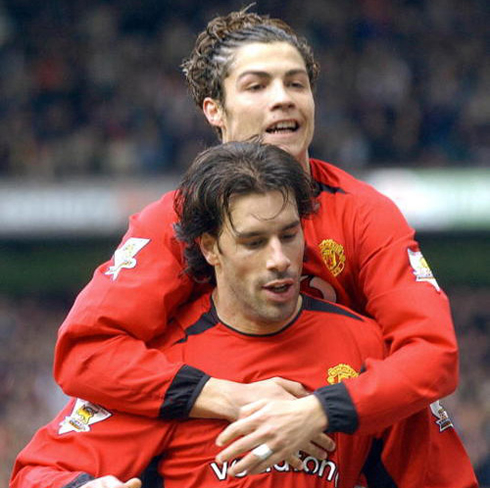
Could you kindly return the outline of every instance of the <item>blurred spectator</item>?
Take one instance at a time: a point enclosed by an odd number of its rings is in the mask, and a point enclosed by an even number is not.
[[[218,0],[204,4],[195,0],[179,3],[140,1],[81,1],[52,0],[45,2],[4,0],[0,7],[0,175],[52,179],[82,175],[148,175],[182,170],[197,149],[215,139],[188,96],[179,64],[190,51],[196,33],[214,14],[242,6]],[[488,165],[490,121],[488,45],[489,6],[484,0],[407,0],[400,2],[381,0],[306,2],[299,14],[292,0],[280,2],[264,1],[256,9],[288,20],[310,39],[323,69],[317,93],[318,129],[311,153],[350,169],[407,164],[423,166]]]

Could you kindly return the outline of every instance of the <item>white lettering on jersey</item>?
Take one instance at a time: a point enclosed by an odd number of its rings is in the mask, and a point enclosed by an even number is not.
[[[408,248],[408,255],[411,267],[413,268],[413,273],[415,276],[417,282],[427,282],[431,284],[438,291],[440,291],[440,288],[427,262],[420,251],[413,251]]]
[[[326,480],[330,486],[337,487],[339,479],[339,474],[337,465],[333,461],[327,460],[318,460],[312,456],[308,456],[303,459],[303,471],[294,469],[285,461],[268,468],[260,474],[265,474],[273,472],[273,471],[281,473],[293,471],[299,473],[306,473],[310,475],[315,475]],[[225,461],[221,466],[215,462],[210,463],[210,466],[219,482],[224,481],[228,478],[228,469],[236,463],[240,459],[235,459],[229,464]],[[247,475],[245,471],[236,475],[237,479]],[[300,457],[305,455],[300,453]]]
[[[122,269],[131,269],[135,267],[137,263],[135,256],[150,240],[142,238],[133,238],[128,239],[123,245],[123,246],[116,250],[114,254],[114,265],[109,268],[104,274],[111,276],[113,280],[116,280]]]
[[[61,422],[58,432],[60,434],[64,434],[71,431],[78,432],[85,432],[90,431],[90,425],[104,420],[111,416],[112,414],[100,406],[81,399],[77,399],[73,408],[72,413]]]

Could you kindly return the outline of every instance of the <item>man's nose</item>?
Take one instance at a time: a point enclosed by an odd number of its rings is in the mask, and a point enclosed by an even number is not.
[[[282,244],[279,239],[273,239],[269,246],[269,253],[267,261],[267,269],[274,270],[282,272],[288,269],[291,263],[290,259],[285,252]]]
[[[282,80],[278,80],[271,84],[271,104],[273,108],[280,107],[290,107],[294,105],[294,101],[291,94],[287,88],[284,84]]]

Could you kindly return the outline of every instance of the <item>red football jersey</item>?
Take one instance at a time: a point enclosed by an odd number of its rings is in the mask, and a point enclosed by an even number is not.
[[[366,374],[347,383],[354,414],[343,421],[335,415],[330,420],[331,430],[369,433],[418,411],[422,407],[452,392],[457,384],[457,346],[447,299],[438,286],[414,239],[414,233],[394,204],[371,187],[332,165],[311,159],[311,175],[320,187],[318,212],[304,223],[308,251],[305,266],[304,288],[352,308],[375,319],[389,348],[389,357],[382,361],[368,361]],[[173,193],[169,193],[131,218],[129,228],[112,260],[97,269],[91,281],[80,294],[60,330],[55,359],[55,376],[66,393],[120,410],[150,417],[185,418],[207,377],[205,372],[181,362],[170,362],[161,351],[147,349],[145,342],[165,332],[166,325],[178,306],[202,292],[183,271],[182,247],[174,235]],[[178,395],[168,394],[173,385],[186,385],[187,391]]]
[[[18,456],[10,488],[73,488],[81,486],[92,478],[112,474],[123,480],[140,475],[148,488],[247,487],[281,488],[354,487],[363,472],[371,488],[402,487],[425,488],[430,462],[428,454],[431,442],[428,411],[424,410],[379,436],[335,434],[337,448],[325,462],[303,454],[305,471],[295,471],[286,463],[279,463],[260,475],[232,478],[227,475],[229,464],[219,465],[214,460],[219,450],[215,444],[216,438],[226,425],[226,421],[198,419],[183,421],[167,421],[112,411],[83,400],[73,400],[56,419],[37,433],[32,441]],[[335,304],[304,296],[301,312],[279,333],[262,336],[243,334],[220,322],[209,296],[205,294],[192,305],[181,309],[178,320],[174,320],[163,335],[150,345],[157,350],[165,350],[169,361],[208,371],[211,375],[239,382],[251,382],[279,376],[300,382],[312,391],[326,384],[337,385],[345,390],[345,382],[360,376],[367,358],[381,359],[385,353],[379,327],[372,321]],[[471,469],[467,456],[457,460],[469,480],[466,484],[447,484],[443,486],[463,488],[471,486]],[[442,472],[453,469],[454,460],[448,457],[439,468]],[[411,461],[407,463],[407,450]]]

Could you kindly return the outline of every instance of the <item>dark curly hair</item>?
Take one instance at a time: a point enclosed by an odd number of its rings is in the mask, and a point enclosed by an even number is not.
[[[305,39],[297,35],[293,29],[282,20],[259,14],[248,12],[249,6],[240,11],[232,12],[225,16],[218,16],[209,22],[206,29],[197,37],[195,45],[190,57],[183,62],[182,67],[192,96],[197,106],[201,109],[205,98],[209,97],[223,104],[224,100],[223,80],[227,77],[229,67],[233,60],[233,56],[236,49],[246,44],[256,42],[266,43],[279,42],[286,42],[297,48],[305,63],[311,86],[314,87],[319,71],[319,65],[315,60],[311,48]]]
[[[185,244],[184,256],[187,264],[186,270],[195,280],[214,283],[214,269],[207,262],[201,252],[197,239],[206,232],[215,237],[220,235],[224,220],[230,217],[230,206],[233,196],[255,193],[263,194],[272,191],[279,191],[284,196],[284,205],[292,195],[297,205],[299,216],[304,219],[314,211],[316,188],[309,176],[291,155],[278,147],[254,142],[231,142],[210,148],[199,154],[184,176],[175,196],[174,205],[178,218],[175,228],[177,238]]]

